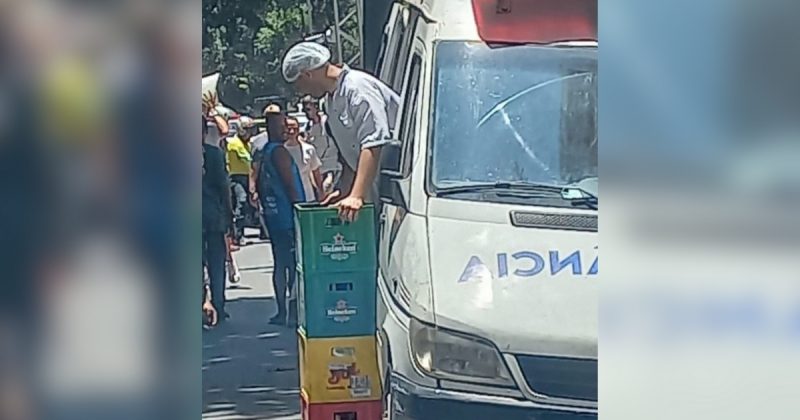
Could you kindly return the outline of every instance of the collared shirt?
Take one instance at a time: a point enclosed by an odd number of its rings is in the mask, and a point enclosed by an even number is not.
[[[355,170],[361,150],[376,147],[395,142],[394,131],[400,100],[399,96],[379,79],[367,73],[345,66],[337,81],[336,89],[326,98],[327,123],[334,140],[338,147],[343,162]]]

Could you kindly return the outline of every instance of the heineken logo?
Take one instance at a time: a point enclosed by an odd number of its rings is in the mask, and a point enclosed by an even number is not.
[[[334,308],[330,308],[326,310],[327,317],[332,318],[336,322],[344,323],[350,320],[353,315],[354,317],[357,313],[357,308],[350,306],[346,300],[339,300]]]
[[[325,256],[329,256],[332,260],[341,261],[348,259],[353,254],[357,253],[357,242],[347,242],[345,238],[341,233],[338,233],[333,236],[333,243],[323,243],[320,245],[321,249],[321,254]]]

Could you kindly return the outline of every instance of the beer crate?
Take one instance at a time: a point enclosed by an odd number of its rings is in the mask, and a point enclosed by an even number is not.
[[[308,338],[343,337],[374,335],[376,330],[376,271],[361,271],[307,274],[298,268],[297,305],[299,326]]]
[[[307,338],[302,331],[298,331],[300,380],[301,390],[306,394],[309,404],[330,403],[348,403],[362,401],[376,401],[381,399],[381,385],[377,357],[375,335],[359,337],[335,338]]]
[[[316,204],[296,204],[295,209],[295,224],[298,265],[306,274],[341,272],[347,272],[376,269],[377,265],[375,229],[375,210],[373,205],[367,204],[360,210],[356,222],[344,222],[339,218],[337,209]]]

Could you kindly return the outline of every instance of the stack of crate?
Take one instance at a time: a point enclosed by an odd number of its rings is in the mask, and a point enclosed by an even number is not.
[[[376,287],[377,263],[374,221],[374,208],[370,205],[361,209],[355,222],[345,223],[340,220],[336,209],[309,204],[302,204],[295,207],[295,218],[298,260],[298,276],[297,299],[300,378],[303,420],[378,420],[382,418],[381,390],[376,348]]]

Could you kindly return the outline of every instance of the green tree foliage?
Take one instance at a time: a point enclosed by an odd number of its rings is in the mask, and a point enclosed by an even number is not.
[[[265,103],[254,104],[256,97],[277,96],[288,99],[296,96],[292,88],[285,83],[281,75],[280,64],[283,54],[289,46],[311,33],[323,32],[333,21],[333,8],[331,0],[203,0],[203,75],[221,71],[219,91],[223,102],[241,111],[248,110],[249,106],[260,107]],[[313,28],[309,29],[308,16],[312,18]],[[340,0],[340,6],[348,2]],[[257,113],[260,109],[252,109]]]

